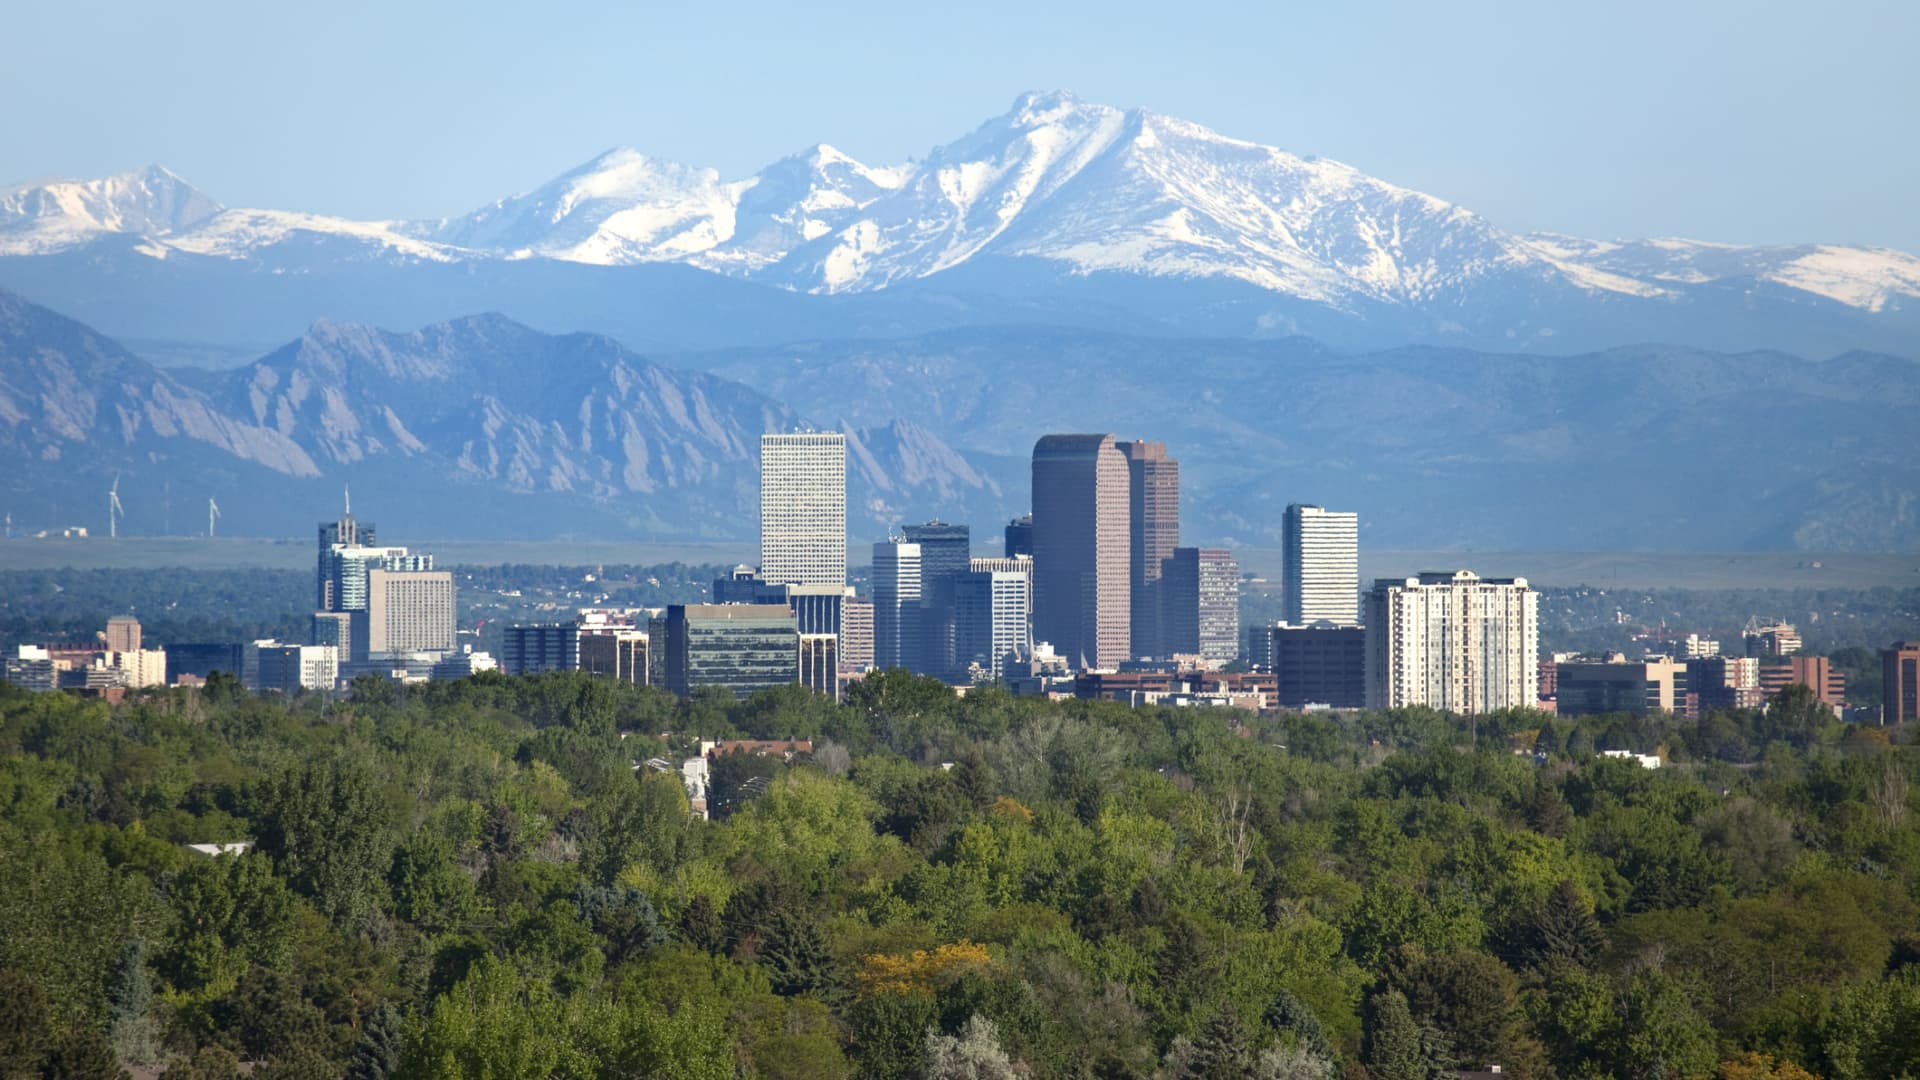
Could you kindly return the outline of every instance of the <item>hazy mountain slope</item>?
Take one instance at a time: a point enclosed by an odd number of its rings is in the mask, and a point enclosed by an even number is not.
[[[906,414],[959,450],[1024,455],[1043,432],[1085,430],[1165,440],[1182,462],[1190,537],[1273,546],[1286,502],[1315,500],[1360,510],[1370,544],[1407,547],[1714,550],[1755,548],[1910,549],[1920,546],[1920,465],[1909,452],[1912,410],[1920,403],[1920,366],[1892,357],[1856,353],[1820,363],[1781,354],[1730,355],[1651,345],[1561,359],[1420,348],[1349,356],[1302,339],[1266,343],[1156,340],[1059,330],[959,331],[896,342],[817,343],[674,359],[725,373],[755,372],[767,390],[806,412],[830,401],[856,424]]]
[[[545,335],[497,315],[472,316],[399,334],[336,321],[315,324],[299,339],[238,370],[197,372],[191,388],[75,322],[0,293],[0,472],[17,521],[38,529],[95,502],[67,489],[101,490],[122,472],[130,535],[155,531],[171,513],[171,491],[181,492],[182,525],[198,521],[186,508],[210,494],[221,499],[229,532],[303,533],[315,502],[330,506],[341,483],[350,483],[367,504],[387,503],[386,519],[441,535],[548,536],[563,534],[743,537],[756,529],[758,436],[811,423],[797,412],[738,381],[655,364],[600,335]],[[880,535],[903,514],[930,515],[950,507],[996,516],[1003,496],[999,484],[923,429],[890,419],[852,436],[858,449],[849,471],[850,519],[858,537]]]

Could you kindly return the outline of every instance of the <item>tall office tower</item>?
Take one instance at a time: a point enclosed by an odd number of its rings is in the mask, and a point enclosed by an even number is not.
[[[874,638],[873,663],[881,669],[900,667],[915,671],[924,670],[920,661],[921,629],[921,547],[895,538],[874,544],[872,573]]]
[[[1022,570],[975,570],[960,575],[955,581],[955,634],[958,670],[963,674],[975,666],[992,680],[999,680],[1009,662],[1024,659],[1031,653],[1028,600],[1030,586],[1028,574]]]
[[[1415,578],[1378,580],[1366,600],[1366,706],[1375,709],[1422,705],[1463,714],[1484,713],[1510,707],[1533,707],[1538,695],[1538,595],[1524,579],[1484,579],[1466,570],[1454,572],[1426,572]]]
[[[1198,655],[1210,661],[1233,661],[1239,650],[1239,567],[1228,549],[1187,547],[1175,549],[1165,561],[1159,585],[1163,615],[1161,639],[1165,655]]]
[[[1030,554],[1010,557],[984,557],[969,559],[969,570],[974,573],[989,572],[1009,572],[1021,575],[1025,589],[1024,603],[1030,631],[1033,607],[1033,561]]]
[[[874,603],[868,600],[846,599],[843,603],[841,613],[841,634],[838,646],[838,660],[844,671],[863,672],[873,667],[875,660],[875,648]]]
[[[1130,535],[1129,466],[1111,434],[1063,434],[1043,436],[1035,445],[1032,464],[1035,580],[1035,637],[1050,644],[1055,652],[1076,667],[1114,668],[1130,657]]]
[[[105,639],[106,651],[115,652],[135,652],[140,650],[142,641],[142,629],[138,620],[132,616],[116,616],[108,619],[106,624]]]
[[[1130,648],[1134,657],[1162,657],[1175,651],[1160,640],[1161,617],[1159,583],[1164,563],[1179,545],[1179,461],[1167,458],[1164,442],[1124,441],[1116,444],[1127,460],[1129,472],[1130,544]]]
[[[1033,515],[1030,513],[1011,520],[1004,530],[1004,556],[1010,558],[1026,555],[1030,557],[1033,553]]]
[[[785,604],[729,604],[725,605],[671,605],[666,612],[665,688],[685,700],[697,689],[710,686],[729,690],[740,699],[760,690],[799,682],[798,631],[793,613]]]
[[[763,434],[761,441],[761,579],[771,584],[844,585],[846,580],[846,439],[841,433]]]
[[[365,648],[367,656],[430,652],[452,652],[455,648],[455,605],[451,571],[398,572],[376,569],[369,571],[367,605],[364,617],[365,635],[358,633],[360,625],[354,625],[354,648]]]
[[[830,633],[818,634],[801,633],[798,637],[799,683],[836,701],[840,700],[838,636]]]
[[[433,555],[426,553],[413,554],[406,547],[370,547],[343,545],[333,547],[322,553],[321,558],[325,580],[324,590],[330,605],[321,609],[327,611],[362,611],[367,605],[369,572],[378,569],[394,572],[423,572],[433,570]]]
[[[1920,719],[1920,641],[1903,641],[1894,643],[1882,652],[1884,701],[1882,723],[1900,725]]]
[[[919,545],[921,553],[921,659],[927,674],[947,679],[954,675],[955,657],[953,594],[955,580],[970,569],[970,529],[966,524],[954,525],[934,520],[921,525],[902,525],[904,540]]]
[[[1334,512],[1309,504],[1291,504],[1285,510],[1283,533],[1283,584],[1285,621],[1292,625],[1308,625],[1323,620],[1339,625],[1355,625],[1358,621],[1357,513]]]
[[[364,657],[364,649],[356,649],[352,632],[353,626],[353,612],[326,612],[314,612],[311,617],[309,643],[316,645],[333,645],[337,650],[339,660],[350,663],[356,656]]]
[[[370,522],[360,523],[351,514],[349,497],[345,503],[341,517],[336,522],[321,522],[318,527],[318,562],[316,580],[316,611],[345,610],[338,605],[331,590],[333,580],[328,554],[333,547],[373,547],[377,545],[375,525]]]

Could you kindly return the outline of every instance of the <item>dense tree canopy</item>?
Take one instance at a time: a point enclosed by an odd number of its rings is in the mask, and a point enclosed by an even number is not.
[[[1916,751],[1884,732],[1846,729],[1790,693],[1762,712],[1566,721],[1522,711],[1467,722],[1431,711],[1268,717],[968,694],[892,671],[851,689],[843,706],[795,691],[678,704],[656,692],[569,675],[359,688],[352,697],[251,698],[228,686],[149,692],[119,704],[0,690],[0,1077],[113,1074],[128,1066],[173,1076],[386,1077],[1428,1077],[1497,1064],[1516,1077],[1898,1077],[1920,1071],[1920,816],[1909,813]],[[726,756],[714,763],[714,820],[693,819],[680,778],[645,764],[688,756],[701,737],[813,738],[811,757]],[[1613,747],[1666,756],[1663,769],[1594,755]],[[249,852],[208,858],[183,845],[245,840]]]

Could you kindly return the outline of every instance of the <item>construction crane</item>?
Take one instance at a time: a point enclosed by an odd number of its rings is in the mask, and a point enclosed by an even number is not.
[[[215,535],[215,522],[220,512],[214,497],[210,496],[208,502],[208,538],[212,539]]]
[[[109,494],[109,509],[110,539],[117,539],[117,521],[119,517],[124,516],[124,509],[118,497],[117,491],[120,475],[117,473]]]

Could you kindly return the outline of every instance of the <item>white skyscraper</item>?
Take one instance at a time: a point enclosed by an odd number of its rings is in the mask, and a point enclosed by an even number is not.
[[[920,667],[921,624],[919,619],[921,598],[921,549],[919,544],[890,539],[873,545],[873,664],[880,669],[900,667],[916,670]]]
[[[1421,705],[1462,714],[1485,713],[1509,707],[1533,707],[1538,695],[1538,595],[1524,579],[1485,579],[1465,571],[1423,573],[1416,578],[1378,580],[1367,598],[1365,678],[1367,708],[1392,708]]]
[[[841,433],[763,434],[761,441],[761,579],[771,584],[844,585],[846,581],[846,441]]]
[[[1357,513],[1333,512],[1314,505],[1291,504],[1285,510],[1283,544],[1283,584],[1285,621],[1293,625],[1307,625],[1323,620],[1344,626],[1358,623]]]

